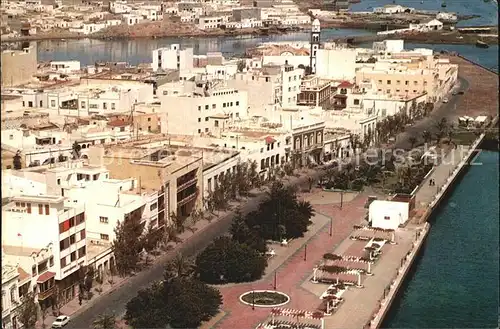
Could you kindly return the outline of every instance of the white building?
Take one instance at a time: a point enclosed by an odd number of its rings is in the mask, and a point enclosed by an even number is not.
[[[67,74],[79,72],[81,68],[80,66],[80,62],[78,61],[51,61],[50,64],[50,69],[61,73]]]
[[[47,262],[42,270],[45,273],[37,278],[38,288],[38,300],[45,300],[53,293],[54,281],[59,281],[65,288],[66,298],[73,298],[76,292],[75,285],[77,284],[76,273],[79,268],[86,265],[86,252],[87,254],[85,223],[86,218],[84,204],[77,202],[65,202],[65,197],[45,195],[43,196],[22,196],[12,198],[10,202],[2,207],[2,245],[7,254],[22,256],[25,251],[38,253],[50,245],[53,260]],[[39,275],[38,271],[35,267],[34,274]],[[10,253],[7,249],[11,249]],[[50,271],[46,270],[50,267]]]
[[[20,303],[18,291],[18,282],[19,274],[16,267],[8,264],[5,261],[3,250],[2,251],[2,328],[7,329],[19,328],[19,324],[17,321],[17,316],[15,311]]]
[[[414,8],[410,8],[395,4],[389,4],[382,7],[377,7],[373,9],[374,14],[375,13],[384,14],[394,14],[407,12],[410,13],[415,11],[415,9]]]
[[[129,5],[128,5],[126,1],[114,1],[109,3],[109,9],[111,13],[118,14],[124,14],[129,13],[132,11],[132,7]]]
[[[224,128],[225,123],[229,121],[238,120],[247,116],[247,92],[229,88],[210,88],[211,83],[200,83],[195,91],[177,95],[161,94],[159,97],[161,101],[161,111],[167,114],[167,125],[166,129],[168,134],[180,134],[187,135],[216,133],[219,130]]]
[[[301,80],[304,73],[304,69],[295,68],[289,64],[281,65],[259,65],[259,67],[252,67],[250,71],[241,73],[237,73],[233,79],[227,81],[227,85],[231,87],[248,93],[248,113],[253,116],[257,115],[266,116],[278,106],[292,106],[296,105],[300,91]]]
[[[405,202],[400,202],[380,200],[375,200],[370,204],[369,209],[369,222],[371,222],[372,227],[386,229],[397,229],[400,225],[404,225],[408,221],[409,215],[409,203]]]
[[[152,67],[154,72],[156,72],[160,69],[164,70],[168,69],[181,70],[191,70],[193,67],[193,48],[188,48],[180,51],[180,44],[173,44],[168,48],[160,48],[152,51]]]
[[[384,40],[382,41],[373,43],[372,48],[376,53],[396,53],[403,52],[404,50],[404,40]]]
[[[355,78],[356,62],[356,49],[344,48],[338,48],[336,49],[321,49],[317,50],[316,75],[322,78],[337,80],[351,80]]]
[[[139,15],[133,14],[125,14],[122,16],[123,18],[124,23],[130,26],[138,24],[142,21],[143,21],[143,17]]]

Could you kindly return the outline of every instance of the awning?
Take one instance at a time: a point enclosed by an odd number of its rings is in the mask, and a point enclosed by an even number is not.
[[[266,144],[271,144],[275,142],[276,142],[276,140],[270,136],[266,137],[265,140]]]
[[[38,283],[43,283],[55,277],[55,273],[53,272],[46,272],[44,273],[38,277],[37,282]]]

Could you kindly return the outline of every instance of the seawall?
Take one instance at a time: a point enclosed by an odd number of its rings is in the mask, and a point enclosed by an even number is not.
[[[482,133],[474,142],[470,147],[470,149],[460,162],[458,163],[446,182],[437,193],[434,199],[429,205],[422,217],[420,222],[425,222],[424,227],[415,241],[411,250],[405,258],[404,263],[400,268],[396,277],[390,286],[389,291],[381,302],[380,307],[376,312],[372,321],[366,326],[372,329],[378,329],[381,325],[399,291],[399,289],[404,281],[409,271],[416,259],[427,236],[431,226],[428,221],[432,214],[446,197],[449,192],[453,190],[454,185],[462,174],[465,172],[468,165],[472,165],[472,161],[480,150],[478,148],[484,139],[486,134]]]

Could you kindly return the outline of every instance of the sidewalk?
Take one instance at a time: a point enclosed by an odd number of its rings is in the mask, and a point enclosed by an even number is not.
[[[191,238],[200,234],[214,222],[231,215],[237,208],[252,202],[258,202],[260,197],[264,196],[268,189],[266,185],[260,188],[254,188],[249,192],[254,197],[243,197],[239,200],[229,202],[229,208],[225,211],[217,211],[209,216],[210,219],[199,220],[195,224],[188,227],[181,233],[177,235],[179,242],[168,242],[166,251],[160,251],[156,256],[150,255],[148,266],[164,261],[174,253],[178,247]],[[81,305],[79,305],[78,294],[60,309],[61,315],[66,315],[73,317],[85,311],[93,305],[102,296],[107,295],[120,288],[130,280],[131,276],[124,277],[114,276],[112,285],[106,282],[99,286],[95,281],[92,289],[93,297],[89,300],[83,300]],[[286,186],[293,186],[307,183],[306,177],[311,176],[318,177],[322,170],[319,168],[315,170],[309,169],[302,169],[297,171],[299,176],[286,177],[283,181]],[[55,319],[50,309],[44,321],[45,327],[49,328]],[[42,319],[39,318],[36,325],[37,329],[42,328]],[[98,293],[95,289],[97,287],[102,288],[102,292]]]

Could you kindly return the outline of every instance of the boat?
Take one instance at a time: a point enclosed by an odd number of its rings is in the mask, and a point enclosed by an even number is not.
[[[476,43],[476,47],[481,48],[489,48],[489,45],[485,42],[481,40],[477,40]]]
[[[444,1],[441,5],[441,7],[445,8],[447,6],[445,2]]]

